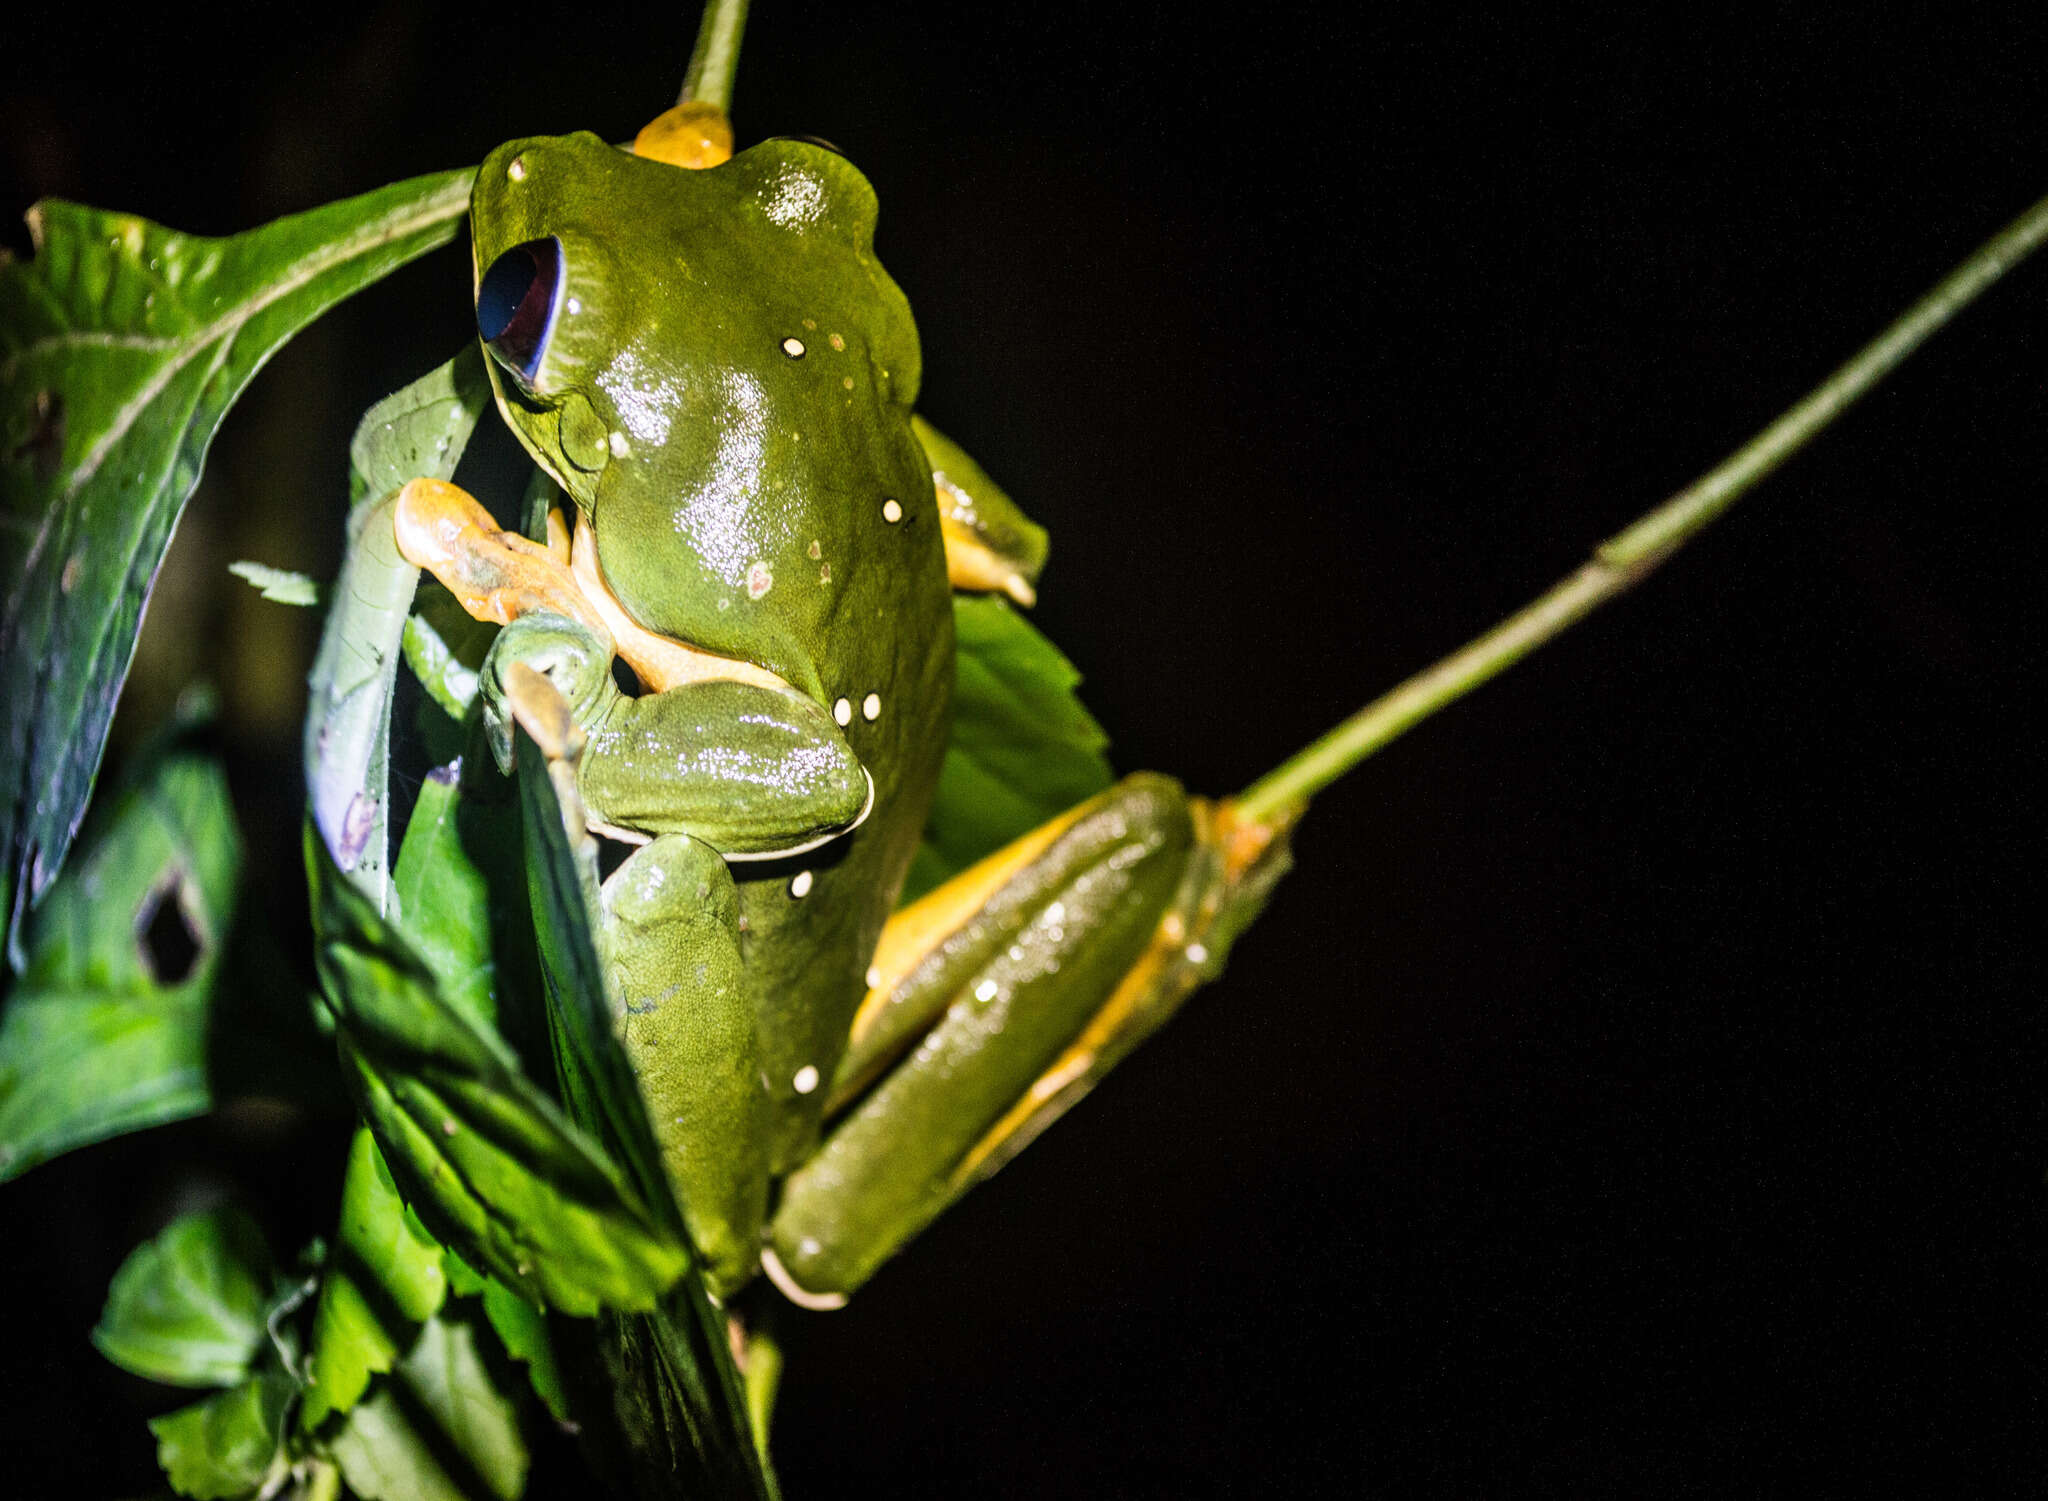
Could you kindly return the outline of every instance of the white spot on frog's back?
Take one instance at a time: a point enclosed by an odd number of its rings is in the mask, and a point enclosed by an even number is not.
[[[903,509],[900,503],[894,498],[890,498],[883,501],[882,512],[885,522],[894,525],[902,519]]]
[[[806,870],[797,873],[789,883],[789,892],[792,898],[801,899],[809,894],[814,883],[814,876],[811,871]]]
[[[784,354],[791,359],[802,359],[807,351],[804,342],[793,336],[782,339],[780,348]]]
[[[833,716],[837,724],[844,727],[850,724],[853,711],[849,698],[841,697],[835,703],[833,707]]]
[[[796,1072],[792,1080],[792,1087],[798,1095],[807,1095],[815,1091],[820,1081],[819,1071],[815,1066],[806,1064]]]
[[[881,700],[878,693],[871,692],[864,697],[861,708],[863,716],[867,721],[872,722],[879,717],[881,710]]]
[[[824,183],[817,176],[793,164],[785,164],[763,195],[763,212],[770,222],[784,228],[806,228],[822,219],[827,197]]]

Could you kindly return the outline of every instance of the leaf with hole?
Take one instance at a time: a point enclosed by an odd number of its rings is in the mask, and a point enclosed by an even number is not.
[[[0,1182],[63,1152],[121,1133],[205,1113],[211,1103],[208,1030],[223,944],[234,914],[243,851],[218,763],[197,748],[189,720],[142,752],[133,771],[103,801],[85,835],[83,857],[73,862],[34,916],[26,936],[27,968],[0,1015]]]

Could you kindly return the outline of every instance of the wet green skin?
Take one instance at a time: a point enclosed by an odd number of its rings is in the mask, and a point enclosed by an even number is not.
[[[485,675],[486,712],[502,712],[502,670],[515,658],[549,672],[590,734],[582,784],[595,819],[655,837],[606,884],[612,959],[628,1011],[622,1025],[713,1280],[731,1286],[751,1273],[767,1172],[786,1173],[809,1151],[873,949],[917,844],[943,755],[953,663],[949,591],[929,463],[909,425],[921,363],[908,303],[872,256],[873,190],[843,157],[803,142],[768,141],[711,170],[691,171],[639,158],[581,134],[510,142],[483,163],[472,203],[478,278],[508,249],[552,235],[567,267],[560,309],[536,373],[525,379],[488,342],[500,412],[588,519],[610,589],[642,627],[776,672],[795,693],[724,683],[627,698],[611,687],[608,654],[581,629],[555,615],[530,615],[502,632]],[[833,839],[865,802],[864,770],[873,783],[873,809],[853,832]],[[823,838],[822,847],[781,860],[758,857]],[[852,713],[842,729],[832,710],[844,698]]]
[[[1062,834],[935,947],[892,995],[891,1005],[913,1014],[905,1027],[884,1027],[875,1045],[904,1056],[837,1121],[818,1152],[788,1180],[770,1230],[773,1247],[789,1277],[810,1294],[849,1294],[963,1192],[962,1164],[976,1144],[1051,1066],[1114,992],[1150,941],[1181,885],[1195,840],[1187,799],[1177,782],[1141,772],[1092,799]],[[849,1059],[848,1073],[866,1075],[868,1059]]]

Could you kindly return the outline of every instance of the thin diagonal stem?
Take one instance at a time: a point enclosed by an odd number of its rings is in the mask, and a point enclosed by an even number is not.
[[[1362,709],[1244,790],[1237,803],[1241,819],[1266,821],[1309,798],[1416,724],[1495,676],[1600,606],[1641,581],[1873,387],[1933,333],[2048,239],[2048,198],[2044,198],[1980,248],[1810,393],[1723,462],[1596,549],[1590,561],[1516,614]]]
[[[748,9],[748,0],[707,0],[679,100],[683,103],[702,102],[713,104],[729,115],[741,45]]]

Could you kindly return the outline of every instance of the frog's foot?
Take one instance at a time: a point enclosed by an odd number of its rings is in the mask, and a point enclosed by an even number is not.
[[[1003,593],[1027,608],[1035,604],[1035,583],[1047,557],[1047,533],[1029,520],[1009,497],[964,450],[917,415],[911,425],[931,464],[950,582],[956,590]]]
[[[570,568],[571,554],[567,532],[551,517],[548,546],[500,528],[489,512],[464,489],[443,481],[421,477],[401,488],[393,513],[398,550],[407,561],[432,573],[474,619],[506,625],[530,613],[548,612],[576,622],[611,649],[612,636],[603,616],[587,602]]]
[[[632,147],[635,155],[690,169],[715,168],[733,155],[733,130],[725,114],[717,105],[702,101],[685,101],[662,113],[639,132]]]

